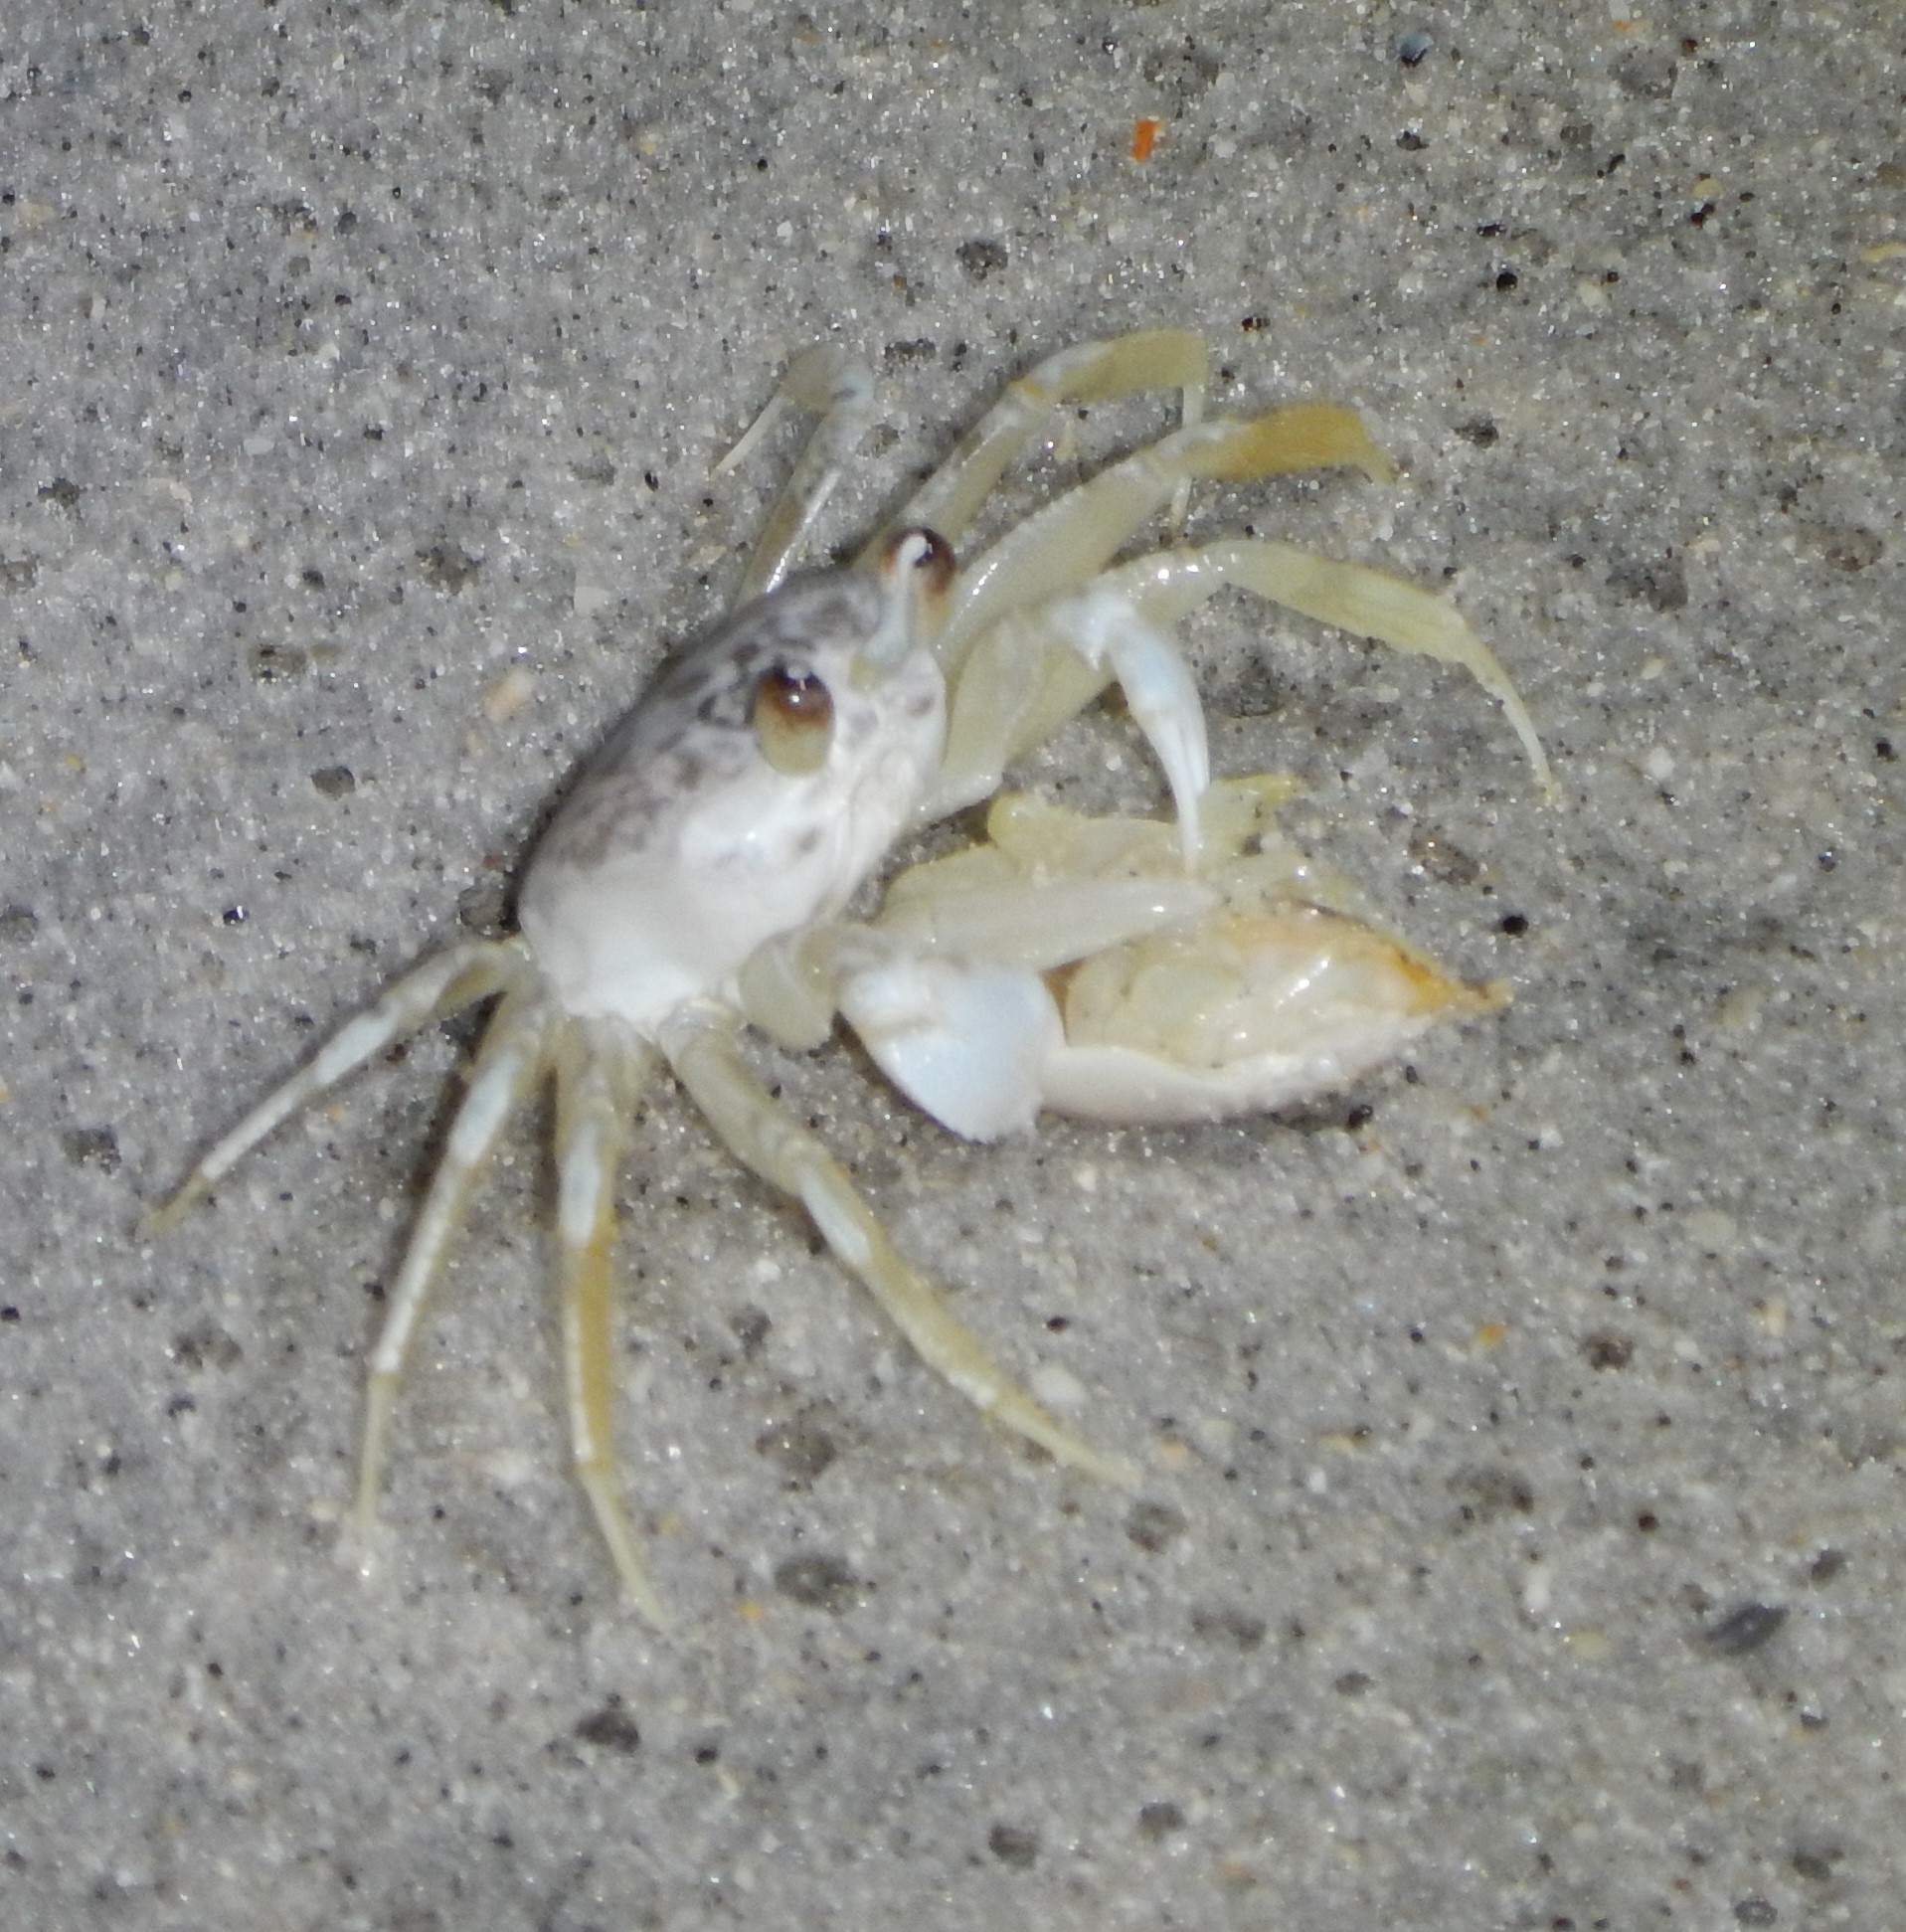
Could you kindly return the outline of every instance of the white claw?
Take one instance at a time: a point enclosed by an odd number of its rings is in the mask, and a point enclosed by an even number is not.
[[[1289,785],[1266,777],[1219,783],[1205,803],[1205,862],[1196,878],[1173,877],[1165,827],[1147,819],[1088,818],[1030,798],[1002,797],[993,808],[988,845],[913,868],[895,880],[876,930],[894,950],[842,970],[839,1009],[898,1088],[954,1133],[982,1141],[1027,1127],[1040,1109],[1121,1125],[1212,1121],[1276,1109],[1340,1088],[1442,1021],[1494,1011],[1506,997],[1500,986],[1466,986],[1423,955],[1327,901],[1330,889],[1303,857],[1279,839],[1271,816]],[[1070,908],[1058,931],[1100,938],[1047,952],[1055,970],[1039,972],[1025,927],[1039,902]],[[1171,896],[1142,911],[1152,884],[1174,887]]]
[[[1199,803],[1210,782],[1208,741],[1201,699],[1182,654],[1167,631],[1148,622],[1130,601],[1095,586],[1054,607],[1050,620],[1089,664],[1113,671],[1132,716],[1156,753],[1172,792],[1185,868],[1195,869],[1201,850]]]
[[[1031,1127],[1042,1103],[1046,1060],[1064,1041],[1059,1013],[1042,977],[1035,970],[985,962],[965,963],[902,956],[848,973],[840,988],[840,1010],[887,1076],[922,1109],[962,1138],[985,1142]]]

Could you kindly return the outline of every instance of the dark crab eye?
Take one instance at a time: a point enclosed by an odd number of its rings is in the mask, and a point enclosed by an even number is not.
[[[956,562],[952,546],[936,532],[926,527],[911,527],[898,532],[890,541],[885,555],[890,567],[902,557],[910,555],[912,567],[931,596],[938,597],[947,591],[955,572]]]
[[[789,775],[806,775],[818,770],[826,762],[834,725],[834,703],[825,683],[813,674],[778,664],[764,673],[756,686],[751,720],[762,755],[775,770]]]

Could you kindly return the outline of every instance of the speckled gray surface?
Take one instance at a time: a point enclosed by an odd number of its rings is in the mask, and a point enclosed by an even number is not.
[[[0,1915],[23,1927],[1877,1927],[1897,1922],[1906,1547],[1901,1402],[1900,333],[1906,290],[1905,36],[1893,5],[1663,4],[1623,27],[1605,7],[1193,4],[1124,8],[202,4],[102,4],[8,28],[0,52],[0,753],[4,1315],[0,1321]],[[629,1175],[622,1445],[676,1629],[658,1639],[626,1613],[565,1473],[533,1142],[487,1191],[405,1394],[378,1576],[332,1564],[368,1341],[458,1047],[434,1035],[276,1142],[163,1243],[131,1228],[202,1143],[402,964],[491,904],[551,788],[655,661],[717,611],[788,445],[717,483],[708,471],[798,345],[832,334],[878,360],[889,409],[829,527],[861,528],[1009,376],[1066,341],[1161,321],[1208,332],[1221,408],[1316,394],[1357,404],[1406,464],[1403,479],[1208,493],[1202,528],[1256,524],[1450,586],[1516,674],[1556,755],[1563,806],[1540,804],[1498,716],[1459,679],[1227,605],[1194,632],[1224,770],[1291,766],[1313,785],[1305,828],[1409,932],[1516,1002],[1300,1123],[1139,1136],[1054,1125],[1023,1145],[967,1148],[914,1118],[843,1051],[768,1066],[1008,1360],[1091,1391],[1081,1426],[1147,1459],[1140,1498],[1095,1490],[989,1436],[674,1100],[643,1115]],[[1119,723],[1075,727],[1031,776],[1148,804],[1156,790]],[[1165,421],[1138,408],[1094,423],[1127,440]],[[1126,154],[1142,114],[1165,123],[1149,162]]]

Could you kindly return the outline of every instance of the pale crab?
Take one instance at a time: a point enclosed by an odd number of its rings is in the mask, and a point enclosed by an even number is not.
[[[572,785],[522,874],[516,936],[457,945],[411,969],[212,1147],[154,1219],[169,1222],[288,1117],[414,1029],[482,1000],[497,1000],[401,1266],[375,1346],[347,1548],[367,1562],[399,1377],[427,1297],[479,1172],[515,1107],[553,1077],[562,1358],[575,1468],[629,1599],[663,1621],[620,1495],[611,1432],[611,1271],[616,1176],[643,1084],[663,1061],[738,1159],[800,1202],[840,1262],[863,1281],[922,1357],[983,1412],[1083,1472],[1129,1482],[1129,1464],[1089,1447],[1015,1384],[898,1250],[820,1140],[780,1111],[738,1047],[745,1021],[791,1047],[818,1045],[842,1015],[898,1087],[955,1134],[985,1140],[1028,1125],[1042,1106],[1106,1122],[1184,1121],[1267,1109],[1343,1084],[1443,1016],[1489,1010],[1500,993],[1464,985],[1365,922],[1270,825],[1279,780],[1210,784],[1203,711],[1170,626],[1226,585],[1347,630],[1465,666],[1500,702],[1545,785],[1542,749],[1508,676],[1449,603],[1386,574],[1243,536],[1111,561],[1161,511],[1180,522],[1189,485],[1347,464],[1385,480],[1389,464],[1351,412],[1307,403],[1245,420],[1201,420],[1206,351],[1193,333],[1163,328],[1069,348],[1017,380],[851,565],[788,579],[792,556],[872,415],[870,373],[832,345],[803,354],[724,467],[747,452],[785,402],[823,413],[745,572],[731,616],[665,666]],[[983,841],[900,872],[871,921],[843,913],[901,838],[996,791],[1003,772],[1115,681],[1161,761],[1176,820],[1081,817],[1025,796],[997,800]],[[1152,390],[1181,393],[1182,427],[1050,501],[959,566],[953,555],[1011,463],[1043,439],[1063,408]]]

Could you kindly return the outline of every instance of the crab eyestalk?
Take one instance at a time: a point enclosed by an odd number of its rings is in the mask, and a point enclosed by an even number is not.
[[[863,647],[862,662],[876,677],[901,662],[922,642],[931,642],[943,625],[957,566],[951,546],[931,528],[912,527],[899,531],[885,545],[875,568],[886,605],[882,619]]]

